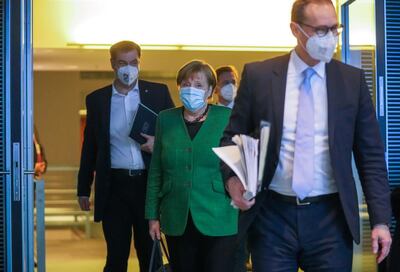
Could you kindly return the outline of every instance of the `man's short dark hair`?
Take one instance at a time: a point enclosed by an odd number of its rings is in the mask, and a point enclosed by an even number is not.
[[[114,44],[110,47],[110,53],[111,59],[115,59],[117,54],[123,52],[123,53],[135,50],[137,51],[139,59],[141,56],[141,49],[139,45],[134,42],[130,41],[121,41]]]
[[[307,5],[311,4],[311,3],[320,5],[325,4],[329,4],[333,6],[333,4],[331,0],[297,0],[293,3],[292,7],[291,16],[291,20],[292,22],[301,23],[305,22],[306,17],[305,19],[304,11]]]
[[[238,73],[235,67],[231,65],[225,65],[227,66],[222,66],[217,68],[216,70],[217,80],[218,81],[221,75],[222,74],[228,72],[230,72],[228,73],[232,72],[237,80],[238,76]]]

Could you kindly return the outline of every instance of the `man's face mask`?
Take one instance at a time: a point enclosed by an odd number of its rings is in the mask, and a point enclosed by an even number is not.
[[[135,66],[130,65],[126,65],[121,67],[117,70],[117,75],[119,80],[124,84],[128,86],[132,85],[133,83],[138,77],[139,69]]]
[[[237,87],[234,84],[230,83],[225,85],[220,89],[220,93],[223,99],[224,99],[229,102],[233,101],[236,96],[237,91]]]
[[[308,38],[305,48],[301,42],[301,45],[308,53],[313,59],[319,60],[329,64],[333,56],[336,46],[338,39],[338,37],[334,35],[332,31],[330,31],[325,35],[321,37],[316,34],[310,36],[303,30],[301,26],[297,24],[298,29]]]

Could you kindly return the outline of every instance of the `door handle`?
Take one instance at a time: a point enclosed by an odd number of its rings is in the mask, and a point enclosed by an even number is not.
[[[20,169],[20,144],[18,143],[13,143],[13,163],[12,161],[13,169],[13,200],[16,201],[20,201],[21,199],[21,179],[20,174],[21,176]]]
[[[35,171],[33,170],[25,170],[24,173],[26,175],[34,175],[35,173]]]
[[[0,175],[9,175],[12,173],[9,171],[0,171]]]
[[[384,90],[384,78],[383,76],[379,76],[379,85],[378,89],[379,101],[379,115],[380,117],[384,117],[385,115],[385,111]]]

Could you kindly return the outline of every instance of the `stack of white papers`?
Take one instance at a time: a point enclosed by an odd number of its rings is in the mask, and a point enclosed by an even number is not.
[[[270,130],[270,122],[261,121],[260,139],[255,139],[247,135],[236,135],[231,139],[236,145],[213,148],[214,153],[234,171],[243,185],[245,192],[243,196],[246,200],[250,200],[255,197],[257,193],[261,190],[261,186],[267,152]],[[258,147],[260,142],[260,148]]]

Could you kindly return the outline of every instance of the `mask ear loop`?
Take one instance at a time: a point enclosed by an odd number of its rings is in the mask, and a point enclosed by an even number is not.
[[[298,29],[309,39],[310,37],[303,29],[298,23],[295,23]],[[299,41],[298,39],[299,43],[304,50],[307,51],[307,49],[302,42],[300,38]]]
[[[308,38],[310,38],[310,37],[303,29],[298,23],[295,23],[299,30]]]

